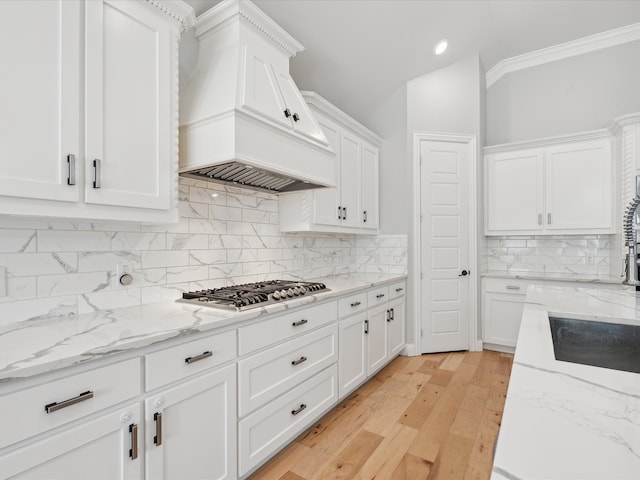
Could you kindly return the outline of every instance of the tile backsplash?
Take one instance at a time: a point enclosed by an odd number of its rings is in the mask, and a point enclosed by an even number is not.
[[[331,234],[283,234],[278,231],[278,196],[181,178],[179,186],[180,223],[171,225],[145,225],[123,222],[100,222],[13,217],[0,217],[0,267],[6,267],[7,296],[0,297],[0,325],[63,315],[72,315],[176,299],[184,291],[279,278],[290,279],[311,279],[346,273],[407,273],[407,235],[362,236]],[[118,265],[128,265],[135,281],[125,288],[118,283]]]
[[[516,273],[520,272],[535,273],[559,273],[592,275],[596,277],[601,276],[618,275],[622,264],[618,258],[620,250],[613,235],[586,235],[578,236],[528,236],[486,237],[482,251],[482,261],[483,269],[490,271]]]

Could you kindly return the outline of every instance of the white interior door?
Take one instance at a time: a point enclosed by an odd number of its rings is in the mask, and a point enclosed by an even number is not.
[[[420,238],[421,278],[420,287],[422,342],[422,353],[469,349],[470,299],[470,225],[469,190],[470,178],[468,144],[464,143],[420,139]]]

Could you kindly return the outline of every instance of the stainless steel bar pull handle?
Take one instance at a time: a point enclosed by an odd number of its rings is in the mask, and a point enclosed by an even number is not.
[[[76,183],[76,162],[75,155],[70,153],[67,157],[68,167],[68,175],[67,184],[70,185],[75,185]]]
[[[538,225],[542,225],[542,215],[540,212],[538,215]]]
[[[369,333],[369,321],[367,320],[364,321],[365,325],[365,328],[364,333],[367,334]]]
[[[398,292],[403,291],[403,289],[401,286],[400,288],[396,288],[395,291]]]
[[[307,319],[302,319],[296,322],[293,322],[292,325],[294,327],[300,326],[305,324],[309,322],[308,321]]]
[[[389,322],[392,320],[390,311],[388,308],[386,311],[386,321]]]
[[[305,404],[301,404],[299,408],[291,411],[291,414],[295,416],[296,415],[303,411],[303,410],[307,408],[307,405]]]
[[[357,301],[350,304],[351,307],[356,307],[362,304],[361,303],[360,301],[359,301]]]
[[[300,358],[291,362],[292,365],[295,366],[296,366],[307,361],[307,357],[303,356],[300,357]]]
[[[343,219],[346,220],[347,220],[347,208],[345,207],[343,207]]]
[[[340,205],[338,208],[338,219],[341,220],[342,218],[342,208]]]
[[[101,188],[102,175],[101,160],[97,159],[94,159],[93,162],[94,171],[94,175],[93,188],[97,189]]]
[[[507,284],[506,289],[511,290],[520,290],[520,286],[511,285],[508,285]]]
[[[210,351],[205,351],[200,355],[192,357],[189,357],[185,358],[185,363],[190,364],[191,364],[209,357],[213,357],[213,353]]]
[[[367,211],[363,211],[363,222],[366,223],[367,221]]]
[[[73,398],[60,402],[55,402],[45,405],[45,410],[47,414],[52,413],[56,411],[90,399],[94,397],[94,393],[91,391],[86,391]]]
[[[156,423],[156,434],[154,437],[154,442],[156,446],[158,446],[162,445],[162,413],[157,412],[155,413],[154,414],[154,419]]]
[[[132,460],[138,459],[138,424],[129,424],[129,431],[131,435],[131,448],[129,451],[129,455]]]
[[[386,295],[384,294],[380,294],[376,295],[377,296],[375,297],[379,299],[384,297]]]

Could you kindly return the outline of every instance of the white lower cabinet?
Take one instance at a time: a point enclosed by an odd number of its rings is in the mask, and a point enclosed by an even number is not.
[[[388,354],[387,345],[388,347],[387,311],[387,307],[385,303],[384,305],[368,310],[365,331],[367,347],[367,375],[369,376],[374,373],[387,363]]]
[[[0,457],[0,475],[3,479],[38,480],[116,480],[143,479],[143,448],[144,444],[140,403],[135,403],[122,408],[102,415],[58,432],[44,439],[32,443]]]
[[[389,302],[387,317],[388,341],[388,346],[389,358],[393,358],[401,353],[405,346],[405,323],[406,319],[405,310],[405,297],[400,297]]]
[[[338,377],[337,366],[334,364],[291,390],[254,413],[239,421],[239,468],[241,477],[246,474],[270,456],[297,435],[321,414],[334,405],[338,399]]]
[[[164,479],[205,479],[210,480],[235,479],[237,475],[236,464],[236,369],[234,364],[221,369],[208,373],[147,398],[145,403],[146,421],[146,476],[147,480]]]
[[[352,316],[339,322],[339,394],[341,399],[343,397],[365,381],[367,377],[366,348],[365,328],[367,316],[366,311]]]

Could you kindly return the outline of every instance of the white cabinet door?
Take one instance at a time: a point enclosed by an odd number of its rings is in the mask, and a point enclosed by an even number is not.
[[[361,169],[361,227],[365,229],[370,229],[377,230],[379,227],[378,215],[379,197],[379,185],[378,170],[379,166],[378,157],[378,149],[368,144],[364,143],[362,148]]]
[[[340,204],[341,179],[340,158],[340,148],[341,144],[340,127],[333,122],[321,116],[318,116],[319,123],[332,149],[336,155],[336,160],[334,163],[336,183],[336,188],[325,188],[315,189],[313,193],[314,199],[314,223],[321,225],[340,225],[338,208]]]
[[[93,480],[142,479],[143,431],[140,404],[135,404],[84,422],[74,427],[60,432],[0,457],[0,470],[2,477],[20,480]]]
[[[392,358],[401,353],[405,345],[405,298],[402,297],[389,302],[388,307],[389,311],[387,321],[389,347],[388,345],[389,358]]]
[[[386,321],[387,315],[387,305],[385,304],[367,311],[366,333],[367,337],[367,375],[370,375],[381,368],[387,361],[388,357],[387,346],[388,346]]]
[[[606,229],[612,227],[613,213],[613,161],[610,141],[605,139],[550,147],[546,148],[546,204],[545,229],[550,230],[565,230]]]
[[[163,18],[143,3],[120,0],[103,0],[86,2],[86,177],[85,194],[87,203],[167,210],[171,209],[173,168],[173,132],[171,128],[172,90],[175,86],[171,61],[177,44],[172,26]]]
[[[360,182],[361,178],[360,173],[362,143],[358,138],[345,131],[342,131],[341,138],[341,198],[340,203],[342,220],[341,225],[347,227],[360,227]]]
[[[76,202],[79,198],[79,187],[69,184],[70,164],[66,161],[69,154],[81,161],[80,140],[81,50],[81,10],[79,0],[47,0],[26,2],[17,0],[0,2],[0,65],[0,103],[3,112],[0,118],[0,146],[3,154],[0,163],[0,194],[16,197]],[[72,177],[78,172],[71,161]]]
[[[486,169],[487,173],[485,185],[487,202],[486,216],[486,226],[487,232],[500,231],[534,231],[543,229],[543,215],[544,207],[543,202],[544,182],[543,171],[544,167],[542,150],[524,150],[520,151],[498,153],[486,157]]]
[[[290,113],[294,131],[295,131],[311,139],[317,143],[324,145],[330,145],[320,126],[311,113],[309,108],[300,93],[292,78],[287,72],[279,71],[273,66],[276,78],[286,106]]]
[[[339,395],[341,399],[359,385],[364,382],[367,376],[365,332],[365,321],[367,318],[366,311],[346,319],[339,321]]]
[[[166,479],[202,479],[213,480],[237,478],[236,471],[236,401],[235,364],[207,374],[154,395],[146,400],[146,476],[147,480]]]
[[[245,46],[244,53],[244,69],[245,75],[243,89],[243,107],[248,110],[288,128],[292,128],[291,111],[288,117],[285,113],[286,105],[279,88],[274,71],[267,56],[249,46]]]
[[[505,294],[487,293],[484,295],[483,316],[484,332],[483,337],[483,342],[503,346],[515,347],[519,330],[524,304],[525,295],[515,295]]]

